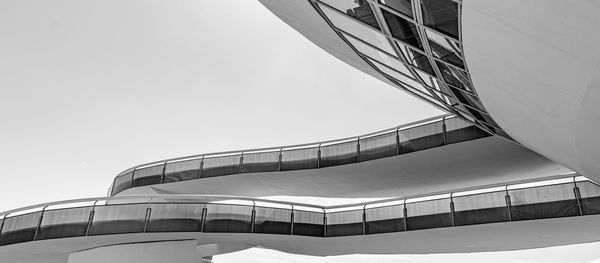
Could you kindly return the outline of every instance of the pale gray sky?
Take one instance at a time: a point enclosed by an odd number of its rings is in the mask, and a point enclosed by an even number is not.
[[[136,164],[167,158],[209,152],[300,143],[344,137],[373,131],[439,114],[436,109],[346,65],[314,45],[277,18],[256,1],[192,1],[110,0],[102,1],[80,0],[0,0],[0,175],[4,186],[0,194],[0,211],[44,202],[105,195],[110,182],[118,172]],[[305,258],[275,252],[255,249],[217,258],[221,262],[236,262],[249,256],[258,263],[283,256],[289,262],[306,262]],[[318,262],[354,262],[355,258],[348,256],[335,261],[313,261]]]

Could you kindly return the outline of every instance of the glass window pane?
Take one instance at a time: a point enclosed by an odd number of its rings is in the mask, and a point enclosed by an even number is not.
[[[399,131],[400,141],[400,153],[407,153],[435,147],[443,145],[443,131],[442,122],[435,122],[433,123],[427,124],[402,130]]]
[[[416,81],[412,76],[408,76],[400,73],[399,72],[389,68],[378,62],[374,60],[370,59],[368,60],[375,65],[377,69],[378,69],[387,75],[401,82],[406,85],[411,87],[416,90],[418,90],[418,94],[420,94],[427,97],[431,97],[431,96],[428,90],[423,87],[423,85]]]
[[[441,72],[443,78],[446,83],[467,91],[472,92],[472,86],[470,82],[470,79],[466,72],[453,67],[447,65],[437,60],[436,63]]]
[[[407,230],[427,229],[452,226],[452,220],[450,208],[450,198],[446,199],[442,199],[419,202],[411,203],[406,203],[407,215]]]
[[[327,214],[327,237],[343,236],[354,235],[362,235],[363,229],[363,210],[354,210],[353,211],[333,212]]]
[[[402,73],[411,76],[412,74],[408,69],[406,65],[398,60],[398,59],[386,53],[376,49],[368,45],[363,42],[352,37],[346,34],[343,34],[355,48],[361,53],[379,62],[397,70]]]
[[[244,153],[243,158],[242,172],[246,173],[263,172],[275,171],[279,171],[279,150],[274,152],[247,153]]]
[[[165,169],[165,174],[164,183],[181,181],[195,179],[199,177],[200,170],[201,166],[201,159],[195,159],[191,160],[187,160],[183,161],[171,162],[167,163]]]
[[[130,187],[133,175],[133,170],[128,172],[127,172],[120,175],[115,178],[114,184],[113,186],[112,195],[114,195],[120,192],[129,188]]]
[[[202,178],[219,176],[235,174],[239,173],[240,169],[240,159],[241,155],[233,155],[229,156],[210,157],[204,158],[202,170],[201,175]]]
[[[459,118],[451,118],[445,120],[446,128],[446,143],[448,144],[480,138],[490,136],[487,132],[483,131],[473,124],[463,120]]]
[[[382,13],[385,18],[387,24],[392,36],[401,41],[421,50],[423,50],[423,45],[417,28],[415,24],[398,16],[387,11],[382,9]]]
[[[204,232],[224,232],[247,233],[251,232],[251,224],[252,206],[221,204],[207,204],[207,213],[204,228]]]
[[[40,218],[41,212],[34,212],[32,213],[24,214],[5,218],[4,223],[0,237],[0,245],[4,245],[25,242],[29,241],[33,241],[35,234],[36,229],[38,225]]]
[[[582,182],[577,182],[577,187],[578,187],[581,199],[581,203],[582,211],[584,215],[596,214],[600,214],[600,187],[594,183],[589,181],[584,181]]]
[[[323,5],[319,5],[324,13],[333,24],[333,25],[342,30],[374,46],[390,54],[394,54],[395,53],[387,38],[382,34],[377,31],[373,30],[372,27],[366,26],[347,16],[339,13]]]
[[[322,237],[324,236],[324,213],[313,212],[307,211],[295,210],[293,220],[293,235],[315,236]]]
[[[321,147],[321,161],[320,163],[321,167],[325,167],[346,164],[353,163],[357,162],[357,141],[352,141],[350,142],[340,143]]]
[[[282,159],[281,170],[284,171],[292,170],[305,169],[318,168],[318,147],[312,148],[283,150],[282,155]]]
[[[126,205],[116,205],[96,206],[94,210],[93,220],[89,230],[89,235],[115,234],[122,233],[138,233],[144,231],[147,204],[128,204]]]
[[[380,29],[374,14],[367,0],[321,0],[323,2],[356,19],[364,23],[373,27],[373,28]]]
[[[139,186],[158,184],[161,182],[162,172],[163,172],[164,164],[154,166],[137,169],[134,174],[132,183],[132,187]]]
[[[483,111],[485,112],[485,108],[479,99],[474,95],[468,93],[460,89],[455,88],[451,86],[450,85],[452,93],[456,96],[456,98],[463,104],[468,105],[478,110]]]
[[[379,0],[379,2],[399,12],[412,18],[413,16],[413,12],[411,2],[411,0]]]
[[[255,218],[254,233],[281,234],[291,234],[291,210],[289,209],[274,208],[262,207],[255,207]]]
[[[424,25],[428,26],[446,34],[457,39],[459,38],[458,29],[459,31],[458,18],[458,4],[451,0],[421,0],[421,4],[423,20]]]
[[[360,139],[360,161],[364,161],[381,158],[397,155],[397,150],[396,131],[393,132],[379,135]]]
[[[574,185],[571,183],[565,184],[553,185],[521,189],[509,190],[509,194],[511,199],[511,216],[512,220],[521,220],[536,219],[560,217],[573,216],[579,215],[579,208],[574,193]]]
[[[464,64],[460,50],[457,44],[453,41],[431,30],[427,30],[427,34],[429,42],[432,52],[434,56],[461,68],[464,68]]]
[[[84,236],[86,233],[92,209],[89,205],[88,207],[82,207],[53,210],[45,210],[40,227],[36,239],[45,239],[69,237],[80,236]]]
[[[147,227],[147,232],[197,232],[201,231],[202,221],[202,213],[204,206],[203,204],[188,204],[166,203],[155,203],[150,206],[151,210],[150,217]]]
[[[366,233],[369,234],[385,233],[392,232],[405,231],[403,205],[397,205],[395,206],[391,206],[381,207],[366,209]]]
[[[506,204],[505,196],[506,196],[504,191],[497,191],[499,192],[494,192],[454,197],[453,199],[455,210],[454,216],[455,224],[457,226],[510,221],[509,220],[508,215],[508,208]]]

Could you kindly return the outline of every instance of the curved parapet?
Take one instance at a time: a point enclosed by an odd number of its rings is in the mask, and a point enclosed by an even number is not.
[[[402,197],[380,201],[339,206],[327,206],[228,196],[164,195],[105,197],[48,203],[5,212],[0,215],[0,254],[5,262],[26,258],[33,263],[45,254],[68,253],[117,244],[193,240],[199,245],[236,243],[275,249],[287,252],[314,255],[335,255],[357,253],[434,253],[491,251],[532,248],[595,241],[600,239],[600,231],[589,231],[596,228],[597,215],[600,211],[600,186],[580,176],[556,175],[556,179],[540,182],[524,181],[517,184]],[[38,253],[31,253],[31,248],[48,247]],[[561,239],[546,237],[560,233]],[[492,231],[495,239],[488,238]],[[452,238],[452,243],[448,244],[448,238]]]

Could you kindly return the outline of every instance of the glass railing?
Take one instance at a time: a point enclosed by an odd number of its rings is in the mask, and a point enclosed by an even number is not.
[[[581,216],[600,214],[600,186],[580,176],[570,175],[557,175],[550,180],[537,182],[524,181],[509,185],[496,185],[478,189],[464,189],[442,194],[413,196],[339,206],[324,206],[259,199],[227,196],[163,195],[107,197],[48,203],[0,213],[0,245],[6,245],[39,240],[73,237],[135,233],[177,232],[274,234],[321,237],[331,237],[375,234],[493,223]]]
[[[204,154],[160,161],[133,167],[121,173],[115,178],[111,191],[111,196],[133,187],[189,180],[242,173],[271,172],[321,168],[354,163],[393,156],[455,143],[489,136],[490,135],[474,125],[459,118],[446,115],[436,117],[390,129],[364,135],[336,140],[297,145],[229,152]]]

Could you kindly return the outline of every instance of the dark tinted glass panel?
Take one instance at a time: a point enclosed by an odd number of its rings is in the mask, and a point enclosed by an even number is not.
[[[454,88],[453,86],[449,86],[451,87],[451,91],[462,104],[465,104],[477,110],[485,112],[485,109],[483,105],[480,101],[476,96],[464,91],[460,89]]]
[[[206,158],[204,160],[203,167],[201,175],[202,178],[209,177],[213,177],[218,176],[235,174],[239,173],[240,169],[240,159],[241,155],[233,155],[231,156],[225,156]]]
[[[396,131],[389,133],[366,138],[360,140],[360,161],[364,161],[392,156],[397,155],[397,150]]]
[[[327,214],[327,237],[343,236],[354,235],[363,235],[363,221],[362,223],[363,211],[361,210],[352,210],[354,211],[333,212]]]
[[[209,204],[207,206],[207,214],[204,227],[204,232],[225,232],[248,233],[251,231],[251,224],[252,206],[233,205]]]
[[[596,214],[600,214],[600,186],[588,181],[581,182],[577,182],[577,186],[579,190],[581,198],[581,203],[582,211],[584,215]]]
[[[411,230],[435,228],[452,226],[452,217],[450,211],[450,199],[438,199],[440,200],[435,200],[412,203],[406,203],[407,215],[407,230]]]
[[[523,220],[572,216],[579,215],[579,208],[574,193],[574,185],[572,184],[563,184],[521,189],[509,190],[509,194],[511,199],[511,214],[512,220]]]
[[[468,225],[489,223],[509,221],[508,212],[508,208],[506,204],[505,194],[504,190],[499,192],[495,192],[455,197],[453,199],[455,210],[454,217],[455,225],[459,226],[462,225]]]
[[[379,29],[379,26],[372,10],[366,0],[323,0],[322,2],[334,7],[340,11],[345,13],[350,16],[360,21],[377,29]]]
[[[395,10],[401,13],[410,17],[413,17],[413,13],[412,9],[411,0],[380,0],[379,2],[385,5],[390,7]]]
[[[118,176],[115,179],[112,192],[112,195],[116,194],[130,187],[133,175],[133,170],[129,172],[125,173]]]
[[[260,207],[255,207],[255,216],[254,233],[282,234],[291,234],[291,210],[289,209],[274,208]]]
[[[46,210],[44,213],[40,228],[37,235],[36,239],[46,239],[67,237],[82,236],[86,234],[92,208],[91,206],[87,207],[72,208],[53,210]]]
[[[284,150],[282,153],[282,160],[281,169],[282,171],[303,169],[318,168],[318,163],[317,156],[318,148],[313,148],[304,149]]]
[[[136,170],[133,177],[132,186],[141,186],[161,183],[161,179],[163,171],[164,165],[159,165],[155,166],[141,168]]]
[[[446,143],[450,144],[453,143],[475,139],[490,136],[487,132],[485,132],[474,125],[459,118],[445,119],[446,129]]]
[[[449,63],[464,69],[464,63],[461,57],[458,56],[458,54],[444,46],[438,42],[430,39],[429,42],[433,55]]]
[[[113,234],[122,233],[136,233],[144,231],[147,204],[129,204],[127,205],[117,205],[97,206],[95,209],[92,223],[89,230],[89,235]]]
[[[405,231],[405,227],[403,207],[402,205],[397,205],[391,206],[366,209],[366,233],[369,234],[385,233],[392,232]]]
[[[472,86],[469,79],[468,75],[463,71],[453,67],[447,65],[439,61],[435,61],[439,69],[445,82],[449,84],[464,90],[472,91]]]
[[[428,26],[455,38],[459,39],[458,28],[458,4],[451,0],[421,0],[421,4],[423,20],[423,23]]]
[[[423,49],[422,41],[419,35],[417,27],[411,22],[408,21],[387,11],[382,9],[382,12],[385,18],[386,22],[393,37],[413,46],[420,49]]]
[[[147,227],[147,232],[197,232],[201,231],[202,221],[202,211],[204,206],[201,204],[172,204],[174,203],[164,204],[158,203],[151,205],[151,212]]]
[[[260,153],[252,153],[243,155],[243,162],[242,171],[245,173],[261,172],[278,171],[279,169],[279,152],[264,152]]]
[[[443,131],[441,122],[437,122],[410,128],[399,131],[400,141],[400,153],[407,153],[435,147],[443,145]]]
[[[26,214],[9,217],[5,218],[4,223],[0,237],[0,245],[13,244],[22,242],[33,241],[35,235],[36,229],[39,223],[41,212],[35,212]]]
[[[171,162],[166,164],[165,171],[165,176],[164,181],[165,183],[169,182],[173,182],[189,180],[199,178],[199,176],[201,165],[201,159],[193,159],[195,160],[190,160],[175,162]]]
[[[321,237],[324,236],[324,214],[322,213],[296,210],[294,213],[293,234],[296,235],[313,236],[317,236]]]
[[[357,162],[357,141],[353,141],[349,142],[323,146],[321,148],[321,159],[320,166],[325,167],[353,163]]]

